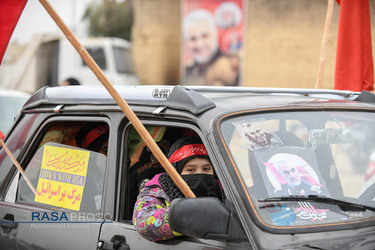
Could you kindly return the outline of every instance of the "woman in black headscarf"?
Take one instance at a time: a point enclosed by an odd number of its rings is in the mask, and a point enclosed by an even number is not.
[[[171,202],[177,198],[185,197],[166,172],[154,176],[151,181],[147,182],[141,190],[134,208],[133,219],[133,223],[139,233],[145,238],[151,241],[156,241],[169,239],[181,235],[170,228],[168,223],[169,207]],[[223,202],[224,194],[215,175],[205,147],[198,137],[187,137],[176,141],[171,147],[168,154],[168,158],[170,162],[196,195],[198,197],[216,197]]]

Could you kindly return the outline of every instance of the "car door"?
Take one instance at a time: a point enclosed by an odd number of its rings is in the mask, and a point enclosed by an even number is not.
[[[11,172],[5,198],[0,203],[0,244],[2,249],[96,249],[100,228],[105,218],[102,212],[102,196],[107,158],[104,154],[81,148],[76,145],[75,135],[86,125],[92,123],[88,117],[83,123],[81,118],[71,117],[61,121],[57,118],[51,119],[45,123],[35,136],[30,147],[25,152],[23,159],[28,159],[23,175],[14,166]],[[108,120],[101,119],[100,123],[108,126]]]
[[[213,249],[242,248],[242,246],[222,241],[199,239],[186,236],[178,237],[169,240],[154,242],[149,241],[139,235],[132,223],[132,217],[134,205],[134,188],[138,189],[137,184],[133,181],[139,178],[133,175],[132,169],[138,162],[142,161],[146,164],[145,157],[148,155],[152,162],[152,157],[145,144],[133,127],[129,125],[124,130],[122,149],[118,151],[123,153],[122,157],[122,163],[120,163],[116,176],[110,177],[109,178],[117,180],[118,185],[114,191],[107,187],[107,197],[112,195],[116,201],[116,207],[113,213],[115,215],[112,221],[103,224],[99,238],[99,246],[103,249],[113,249],[120,247],[119,249],[202,249],[206,248]],[[195,127],[180,124],[171,126],[161,125],[162,126],[150,125],[154,122],[147,121],[143,121],[146,126],[146,128],[154,139],[159,145],[163,151],[167,151],[168,146],[165,147],[164,141],[171,140],[169,145],[182,136],[196,135],[200,134]],[[152,174],[150,175],[143,173],[147,178],[151,178]],[[157,172],[154,168],[153,173]]]

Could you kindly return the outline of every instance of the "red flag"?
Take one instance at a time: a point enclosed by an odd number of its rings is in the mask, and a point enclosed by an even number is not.
[[[0,64],[1,64],[5,51],[7,47],[12,34],[22,12],[28,0],[1,0],[0,7]]]
[[[369,91],[373,90],[374,76],[371,37],[371,30],[370,15],[369,0],[336,0],[340,5],[338,36],[337,47],[335,81],[335,89],[344,90],[360,91],[365,90]]]

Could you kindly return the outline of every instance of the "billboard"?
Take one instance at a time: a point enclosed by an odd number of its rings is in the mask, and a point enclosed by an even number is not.
[[[241,85],[245,39],[246,8],[244,0],[182,0],[182,31],[181,82],[186,85],[236,86]]]

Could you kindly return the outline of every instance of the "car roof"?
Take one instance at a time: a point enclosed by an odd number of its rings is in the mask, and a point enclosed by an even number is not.
[[[132,86],[114,85],[115,89],[126,101],[130,105],[143,105],[159,107],[161,106],[174,109],[187,111],[193,114],[197,115],[214,108],[220,109],[224,111],[237,110],[297,106],[340,106],[375,107],[371,102],[375,102],[375,95],[368,92],[364,93],[369,96],[363,100],[368,104],[356,102],[361,98],[362,94],[358,92],[321,89],[269,88],[231,87],[194,86],[148,85]],[[115,101],[104,87],[99,85],[81,86],[47,87],[41,89],[34,94],[25,105],[23,109],[32,109],[44,105],[88,105],[92,104],[99,105],[116,105]]]

